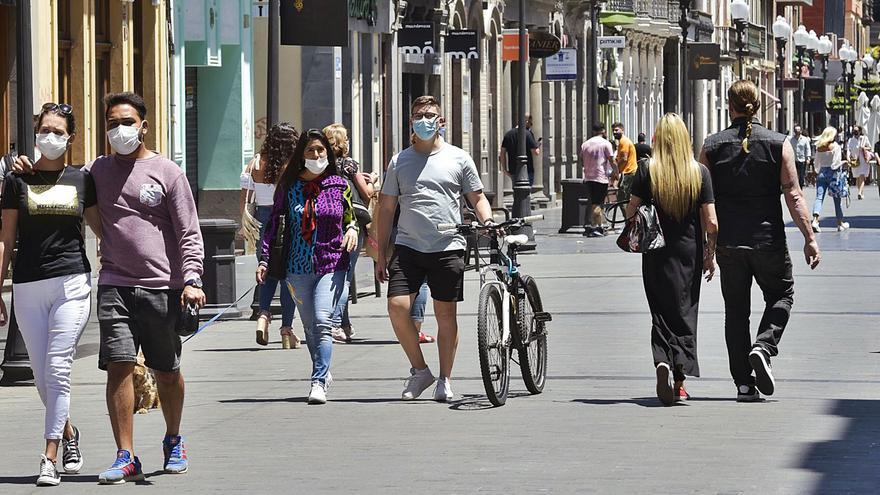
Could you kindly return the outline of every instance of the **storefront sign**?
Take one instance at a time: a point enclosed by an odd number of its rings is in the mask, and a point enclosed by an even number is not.
[[[600,36],[598,39],[598,49],[621,49],[625,48],[626,44],[626,38],[623,36]]]
[[[561,40],[553,34],[546,31],[535,31],[529,33],[529,56],[535,58],[547,58],[557,53],[562,48]]]
[[[405,23],[398,32],[398,45],[401,52],[406,55],[426,55],[435,53],[435,37],[434,24],[429,22],[421,23]]]
[[[804,90],[803,99],[803,111],[806,113],[813,113],[824,112],[826,100],[825,89],[825,83],[822,77],[808,77],[803,79]]]
[[[720,45],[715,43],[692,43],[688,45],[688,80],[717,80],[720,75]]]
[[[349,16],[356,19],[360,19],[366,21],[369,26],[375,26],[378,12],[376,0],[348,0]]]
[[[317,46],[337,46],[344,47],[348,46],[349,31],[348,26],[348,0],[282,0],[280,4],[281,24],[281,45]]]
[[[545,66],[546,76],[548,80],[573,80],[577,78],[577,54],[575,48],[562,48],[558,53],[545,59]]]
[[[519,33],[519,29],[510,29],[508,30],[504,30],[502,40],[502,61],[519,61],[520,44]],[[528,52],[525,57],[528,58]]]
[[[450,30],[447,35],[446,39],[445,50],[453,59],[479,59],[479,39],[476,30]]]

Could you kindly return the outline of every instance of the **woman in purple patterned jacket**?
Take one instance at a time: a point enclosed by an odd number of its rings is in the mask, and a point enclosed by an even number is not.
[[[321,131],[312,129],[301,136],[290,162],[278,182],[273,209],[263,239],[260,264],[256,273],[257,281],[261,283],[267,275],[272,245],[280,234],[283,241],[288,286],[301,316],[313,365],[308,403],[313,404],[326,404],[326,392],[332,380],[329,370],[332,353],[332,338],[331,333],[333,313],[341,297],[346,297],[345,281],[349,263],[349,253],[357,246],[358,226],[354,215],[350,190],[346,180],[337,173],[334,155],[329,142]]]

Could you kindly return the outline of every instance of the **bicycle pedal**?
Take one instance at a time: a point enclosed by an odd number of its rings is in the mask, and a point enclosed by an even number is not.
[[[535,321],[542,323],[548,322],[552,321],[552,315],[548,312],[535,312],[534,317]]]

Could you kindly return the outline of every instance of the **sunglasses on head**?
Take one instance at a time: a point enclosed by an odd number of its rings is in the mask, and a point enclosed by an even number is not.
[[[64,103],[58,103],[50,102],[46,103],[42,106],[42,111],[47,112],[58,112],[63,115],[71,115],[73,110],[71,105]]]

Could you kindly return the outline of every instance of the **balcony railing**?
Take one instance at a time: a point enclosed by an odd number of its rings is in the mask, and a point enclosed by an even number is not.
[[[651,10],[652,4],[651,0],[636,0],[635,5],[635,13],[637,17],[642,18],[647,18],[651,16]]]
[[[667,19],[669,23],[674,25],[678,25],[679,20],[680,16],[679,1],[677,0],[667,0],[666,4],[667,14]],[[660,3],[664,0],[656,0],[656,3]]]
[[[649,1],[651,12],[651,16],[653,19],[667,21],[669,20],[669,3],[662,1],[653,0],[655,1]]]
[[[609,0],[605,5],[603,9],[604,11],[609,12],[630,13],[635,14],[636,10],[635,9],[634,0]]]

